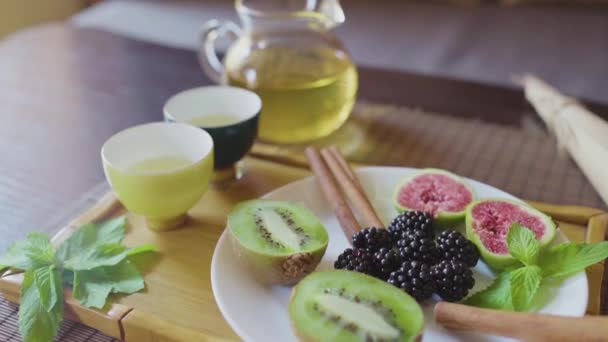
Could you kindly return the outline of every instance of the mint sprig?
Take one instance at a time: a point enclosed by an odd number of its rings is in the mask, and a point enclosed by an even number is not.
[[[528,310],[540,286],[541,280],[542,280],[541,271],[539,267],[535,265],[528,266],[525,266],[514,270],[509,273],[510,277],[510,290],[512,305],[515,311],[523,311]]]
[[[36,270],[27,270],[24,275],[20,295],[20,304],[18,321],[19,323],[19,331],[24,341],[29,342],[39,342],[52,341],[56,333],[63,318],[63,294],[61,286],[50,286],[53,283],[57,285],[57,280],[61,281],[61,272],[55,269],[51,270],[49,266],[49,272],[40,273],[38,277],[53,277],[54,281],[48,280],[40,283],[48,285],[41,287],[37,286],[36,281]],[[41,291],[49,295],[52,291],[56,300],[55,305],[48,310],[50,308],[45,307],[41,299]]]
[[[128,259],[113,267],[101,267],[87,271],[75,271],[73,281],[73,297],[83,305],[89,307],[102,308],[105,304],[106,299],[110,293],[134,293],[144,288],[144,282],[137,270]]]
[[[464,301],[465,304],[475,306],[494,309],[506,309],[513,310],[510,288],[510,272],[503,272],[498,274],[493,283],[483,290],[475,293]]]
[[[565,243],[542,250],[532,231],[521,225],[517,223],[510,226],[506,240],[509,253],[522,263],[521,266],[501,272],[491,285],[485,289],[474,294],[465,301],[466,304],[488,308],[521,311],[529,310],[543,282],[556,278],[564,278],[582,271],[586,268],[608,257],[608,241],[589,244],[584,244],[571,242]]]
[[[134,255],[156,250],[151,244],[128,249],[120,244],[124,237],[125,225],[125,217],[119,217],[97,224],[87,224],[77,230],[61,244],[56,253],[46,234],[36,233],[29,234],[24,240],[15,242],[0,259],[0,271],[9,267],[25,271],[20,295],[19,330],[24,342],[40,342],[51,341],[56,334],[63,316],[63,286],[73,286],[73,297],[83,306],[102,309],[110,293],[134,293],[144,288],[144,280],[129,258]]]
[[[544,252],[539,261],[539,265],[543,270],[543,276],[549,276],[561,278],[569,276],[579,272],[589,266],[602,261],[608,257],[608,240],[591,244],[581,244],[570,242],[561,244],[550,248]]]
[[[52,264],[55,262],[54,250],[47,236],[41,233],[29,233],[25,240],[21,240],[16,242],[9,247],[4,255],[0,259],[0,265],[2,265],[6,268],[10,267],[23,270],[28,270]]]
[[[534,265],[540,248],[539,243],[531,230],[515,222],[508,231],[506,239],[509,252],[511,255],[526,265]]]

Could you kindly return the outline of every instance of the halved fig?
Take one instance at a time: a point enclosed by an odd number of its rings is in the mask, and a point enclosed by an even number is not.
[[[438,169],[423,169],[419,173],[407,178],[398,185],[395,190],[393,196],[393,201],[396,208],[399,212],[414,210],[429,212],[434,218],[434,225],[439,227],[456,225],[463,220],[466,207],[473,201],[474,197],[473,189],[460,177],[447,171]]]
[[[506,239],[508,231],[513,223],[517,223],[531,230],[540,244],[541,248],[549,244],[555,236],[556,226],[550,217],[539,211],[523,203],[502,199],[485,199],[473,202],[467,207],[465,220],[467,236],[478,248],[482,258],[490,267],[500,270],[516,264],[519,262],[509,254]]]

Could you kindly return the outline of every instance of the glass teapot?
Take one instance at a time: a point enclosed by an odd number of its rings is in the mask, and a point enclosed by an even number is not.
[[[354,105],[358,83],[356,69],[347,51],[331,30],[346,20],[338,0],[236,0],[236,9],[242,24],[242,28],[230,21],[222,22],[213,19],[205,25],[202,32],[203,44],[198,58],[204,70],[215,82],[252,89],[261,97],[263,105],[259,126],[259,135],[262,140],[280,143],[298,143],[313,140],[330,134],[340,127],[347,119]],[[218,37],[226,37],[233,41],[221,62],[215,51],[215,42]]]

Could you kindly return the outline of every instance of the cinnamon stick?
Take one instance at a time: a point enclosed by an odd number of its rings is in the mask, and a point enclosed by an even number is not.
[[[331,153],[342,168],[345,173],[347,174],[354,184],[358,187],[360,191],[364,192],[363,188],[359,180],[354,172],[340,151],[335,145],[329,147],[330,154]]]
[[[384,228],[383,224],[377,215],[374,209],[361,188],[357,185],[343,168],[340,163],[328,149],[322,149],[321,154],[327,165],[335,177],[342,190],[364,222],[365,226],[371,227]],[[345,160],[342,164],[346,164]]]
[[[436,321],[447,328],[458,330],[481,332],[514,338],[525,341],[605,341],[608,336],[608,318],[595,316],[581,317],[577,318],[533,313],[520,313],[478,308],[466,305],[440,302],[435,305],[434,312],[434,317]]]
[[[348,240],[352,245],[352,236],[361,229],[350,208],[344,199],[339,189],[333,176],[327,168],[318,152],[313,147],[309,147],[304,151],[309,162],[311,168],[320,187],[324,193],[327,200],[330,203],[342,229]]]

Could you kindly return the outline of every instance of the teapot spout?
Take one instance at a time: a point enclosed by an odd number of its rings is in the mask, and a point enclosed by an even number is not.
[[[331,29],[340,25],[345,22],[345,14],[343,9],[338,0],[321,0],[319,7],[319,12],[325,17],[326,21],[326,28]]]

